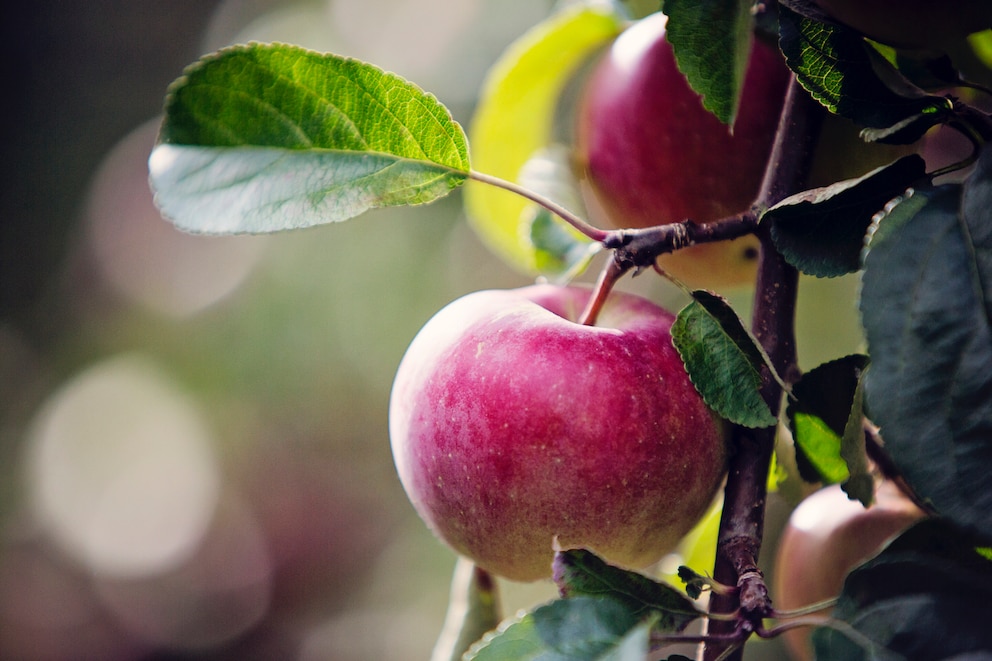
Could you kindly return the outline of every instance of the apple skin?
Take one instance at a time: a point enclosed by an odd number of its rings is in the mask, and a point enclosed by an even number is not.
[[[790,73],[780,52],[774,46],[754,40],[733,132],[704,108],[700,98],[677,67],[672,48],[665,38],[666,16],[656,12],[625,29],[593,69],[581,95],[576,120],[576,165],[593,222],[609,227],[639,228],[685,220],[704,223],[746,211],[756,198],[771,149]],[[694,246],[663,257],[659,263],[672,274],[693,286],[716,286],[754,280],[758,241],[749,237],[729,242]]]
[[[776,555],[774,577],[774,595],[776,609],[784,611],[800,608],[836,597],[840,594],[847,573],[879,552],[889,540],[926,515],[890,482],[883,481],[877,487],[875,501],[869,509],[848,497],[838,485],[827,486],[805,498],[792,513],[780,539]],[[814,656],[810,641],[811,627],[785,631],[783,637],[793,659],[800,661],[812,660]]]
[[[945,0],[939,3],[932,0],[816,0],[819,7],[836,20],[879,42],[902,48],[943,50],[949,43],[963,38],[971,33],[992,27],[992,4],[987,0]]]
[[[723,425],[698,396],[670,339],[671,314],[649,301],[627,293],[611,293],[595,327],[574,322],[591,294],[587,288],[536,285],[512,290],[474,292],[455,301],[436,314],[416,336],[399,366],[391,395],[389,428],[396,469],[413,506],[438,538],[491,573],[521,582],[550,576],[554,546],[590,548],[613,563],[633,568],[646,567],[671,550],[704,514],[725,474],[726,454]]]

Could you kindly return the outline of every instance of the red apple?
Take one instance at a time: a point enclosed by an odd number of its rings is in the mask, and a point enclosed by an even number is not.
[[[635,568],[647,566],[672,549],[708,508],[726,470],[722,422],[706,407],[690,381],[669,336],[673,316],[651,302],[629,294],[613,293],[593,327],[574,322],[591,295],[588,289],[537,285],[514,290],[477,292],[459,299],[438,312],[417,335],[398,368],[390,403],[390,434],[397,472],[416,510],[439,538],[492,573],[523,582],[550,576],[554,545],[590,548],[614,563]]]
[[[884,481],[878,486],[875,502],[867,509],[858,501],[850,500],[838,484],[824,488],[805,498],[792,513],[780,540],[776,555],[773,594],[777,610],[792,610],[828,600],[839,595],[848,572],[879,552],[886,542],[924,516],[922,512],[890,482]],[[787,631],[783,637],[794,659],[803,661],[814,659],[809,637],[812,629],[804,628]]]
[[[992,28],[992,3],[987,0],[945,0],[939,3],[932,0],[817,0],[817,4],[837,21],[847,25],[871,38],[897,47],[942,49],[950,42],[961,39],[970,33]]]
[[[657,13],[639,21],[622,33],[595,67],[582,93],[578,111],[576,144],[578,166],[584,177],[593,220],[610,227],[644,227],[690,219],[701,224],[745,211],[756,199],[771,148],[790,74],[778,49],[756,39],[752,48],[738,113],[732,130],[709,113],[678,68],[670,45],[665,38],[666,16]],[[696,246],[662,258],[661,265],[675,276],[697,285],[736,283],[753,278],[757,243],[751,239]]]

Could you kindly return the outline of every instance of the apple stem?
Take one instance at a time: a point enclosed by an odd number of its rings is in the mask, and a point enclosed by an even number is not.
[[[611,235],[610,231],[599,229],[589,224],[577,215],[550,199],[516,183],[477,171],[471,170],[469,174],[470,179],[514,193],[543,207],[563,220],[586,237],[597,242],[603,242]]]
[[[738,586],[739,594],[712,594],[709,610],[714,613],[740,612],[736,625],[711,619],[708,623],[708,634],[724,635],[737,627],[746,635],[761,629],[763,619],[774,612],[765,582],[757,563],[763,535],[768,475],[777,428],[750,429],[737,426],[730,437],[734,448],[730,462],[719,531],[714,577],[719,582]],[[798,287],[798,273],[777,251],[766,228],[760,225],[755,232],[761,244],[756,292],[752,312],[752,332],[765,351],[776,371],[790,384],[798,378],[794,330],[795,307]],[[755,209],[767,208],[803,188],[808,173],[813,149],[825,112],[799,85],[793,77],[787,92],[775,140]],[[772,410],[779,411],[783,390],[766,368],[762,374],[762,397]],[[705,645],[704,660],[711,661],[722,657],[727,647],[717,638]],[[741,659],[739,648],[727,658]]]
[[[609,259],[601,271],[591,296],[579,318],[577,323],[590,326],[594,325],[603,306],[614,286],[631,267],[615,259]]]

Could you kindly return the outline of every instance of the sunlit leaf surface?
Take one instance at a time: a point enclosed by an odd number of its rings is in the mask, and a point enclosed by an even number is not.
[[[159,141],[148,162],[158,207],[180,228],[198,233],[257,233],[304,227],[352,218],[370,208],[431,202],[465,181],[469,167],[466,136],[441,103],[411,83],[361,61],[279,44],[249,44],[223,50],[195,62],[169,89]]]

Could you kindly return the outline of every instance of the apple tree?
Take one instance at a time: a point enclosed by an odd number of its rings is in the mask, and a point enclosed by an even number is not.
[[[283,44],[250,43],[219,50],[190,65],[167,91],[164,121],[148,163],[157,203],[165,216],[189,233],[225,234],[286,231],[343,221],[376,207],[427,204],[460,188],[472,228],[510,266],[547,283],[515,292],[479,292],[447,307],[418,335],[400,368],[390,408],[390,433],[399,475],[421,517],[460,555],[449,616],[434,659],[684,659],[670,645],[695,645],[705,660],[739,658],[748,639],[803,631],[805,651],[821,659],[939,659],[992,657],[992,492],[986,484],[992,449],[992,165],[989,71],[976,54],[992,50],[992,9],[987,2],[665,0],[661,15],[619,2],[568,2],[511,46],[492,68],[467,132],[429,91],[369,63]],[[775,452],[792,447],[798,471],[786,477],[845,496],[829,511],[871,515],[860,523],[803,523],[821,536],[781,546],[790,570],[769,587],[758,564]],[[857,274],[866,348],[801,372],[795,330],[800,273],[822,279]],[[641,572],[696,527],[718,489],[723,498],[711,565],[680,568],[681,587]],[[552,576],[562,598],[504,620],[499,611],[494,576],[523,580]],[[685,305],[673,315],[614,286],[640,272],[681,286]],[[717,289],[729,284],[754,288],[752,309],[738,312]],[[969,149],[948,158],[927,145],[947,131],[964,136]],[[804,577],[837,574],[824,595],[797,591]],[[842,126],[842,139],[822,139],[830,126]],[[886,509],[901,512],[896,523],[883,523]],[[591,287],[572,282],[598,270]],[[374,238],[358,249],[375,259]]]

